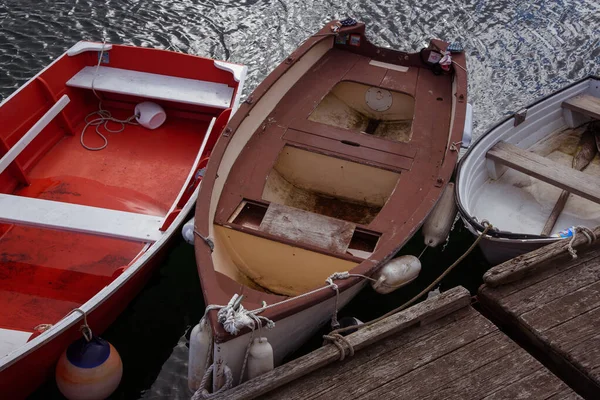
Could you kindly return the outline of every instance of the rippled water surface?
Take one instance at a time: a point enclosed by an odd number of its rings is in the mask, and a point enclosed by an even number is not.
[[[249,0],[245,1],[151,0],[92,1],[86,0],[51,1],[47,0],[0,0],[0,98],[4,98],[77,41],[83,39],[164,48],[246,64],[249,68],[246,95],[305,38],[329,20],[350,15],[367,23],[367,31],[372,41],[379,45],[414,51],[426,45],[431,37],[462,41],[468,54],[469,100],[474,106],[475,135],[479,135],[495,122],[540,97],[590,74],[600,75],[600,3],[596,0],[536,0],[524,2],[513,0],[380,1],[372,0],[335,4],[331,1]],[[187,352],[184,335],[187,328],[197,320],[203,307],[191,248],[181,243],[148,287],[106,335],[119,349],[126,363],[124,383],[113,398],[188,398],[184,377]],[[447,265],[459,252],[455,254],[430,254],[431,264]],[[33,397],[46,398],[57,396],[54,385],[48,384]],[[362,295],[361,301],[371,301],[374,307],[392,307],[375,298],[368,293]]]

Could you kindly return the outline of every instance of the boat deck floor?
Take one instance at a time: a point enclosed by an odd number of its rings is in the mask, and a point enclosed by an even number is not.
[[[205,132],[208,126],[207,122],[171,118],[161,128],[151,131],[139,126],[127,125],[123,132],[107,134],[108,146],[100,151],[88,151],[81,146],[78,136],[66,136],[53,147],[28,174],[32,185],[19,189],[11,194],[56,201],[152,215],[165,215],[181,189],[199,149]],[[0,328],[32,332],[37,324],[54,323],[85,302],[112,281],[118,269],[127,266],[144,249],[144,243],[34,227],[0,224]],[[99,146],[103,142],[90,127],[85,136],[88,146]],[[83,120],[75,129],[80,133],[84,126]],[[119,117],[126,117],[114,112]]]

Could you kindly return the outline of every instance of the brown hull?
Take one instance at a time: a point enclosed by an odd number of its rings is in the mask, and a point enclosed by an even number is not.
[[[447,43],[433,40],[428,50],[411,54],[375,47],[364,37],[364,24],[341,29],[336,36],[329,25],[307,40],[266,78],[240,107],[215,146],[200,190],[195,218],[197,232],[215,243],[213,252],[201,238],[196,237],[195,252],[206,304],[226,304],[235,293],[243,294],[245,309],[259,308],[263,300],[272,304],[323,285],[332,272],[348,270],[352,273],[370,275],[393,256],[415,233],[438,200],[452,174],[458,155],[455,144],[461,140],[465,119],[467,86],[464,54],[453,54],[454,65],[450,72],[435,75],[426,61],[432,49],[445,49]],[[267,310],[262,315],[276,321],[332,297],[335,293],[328,289]],[[231,339],[216,321],[216,311],[210,317],[217,343]],[[342,291],[356,284],[358,279],[336,281]]]

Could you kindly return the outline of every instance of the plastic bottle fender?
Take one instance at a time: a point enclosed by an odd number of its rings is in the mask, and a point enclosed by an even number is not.
[[[192,218],[184,224],[182,228],[182,235],[185,241],[189,244],[194,245],[194,230],[195,220],[196,219]]]
[[[381,294],[387,294],[409,283],[418,277],[421,269],[421,264],[418,258],[412,255],[403,255],[388,262],[372,277],[378,281],[372,282],[372,286],[375,291]]]
[[[208,355],[212,342],[212,331],[209,322],[203,317],[198,325],[194,326],[190,335],[188,372],[188,385],[191,391],[196,391],[200,385],[205,372],[208,366],[207,364]]]
[[[274,368],[273,350],[266,337],[261,337],[254,339],[249,351],[248,362],[248,379],[251,379],[271,370]]]
[[[435,247],[444,242],[449,234],[457,213],[457,207],[454,198],[454,183],[449,183],[446,187],[440,199],[423,224],[422,232],[425,244],[430,247]]]

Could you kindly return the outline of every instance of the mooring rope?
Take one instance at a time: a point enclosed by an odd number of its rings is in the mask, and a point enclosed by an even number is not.
[[[223,369],[225,378],[225,384],[221,388],[211,394],[206,388],[207,383],[209,378],[213,375],[214,369],[214,364],[211,364],[205,372],[199,387],[196,391],[191,398],[192,400],[209,399],[215,397],[228,390],[232,387],[233,383],[233,377],[232,373],[230,369],[227,365],[223,365]]]
[[[484,228],[483,232],[482,232],[464,254],[460,257],[450,266],[435,280],[429,285],[415,296],[400,306],[373,320],[363,324],[336,329],[323,337],[326,340],[333,341],[328,337],[353,330],[362,329],[380,321],[403,310],[408,307],[438,284],[438,283],[470,254],[479,242],[493,226],[489,222],[485,221],[483,224]]]
[[[582,233],[586,237],[588,245],[592,243],[597,240],[596,234],[590,229],[584,226],[578,226],[574,228],[573,234],[568,244],[567,249],[573,259],[577,259],[577,251],[573,247],[575,241],[578,233]]]

